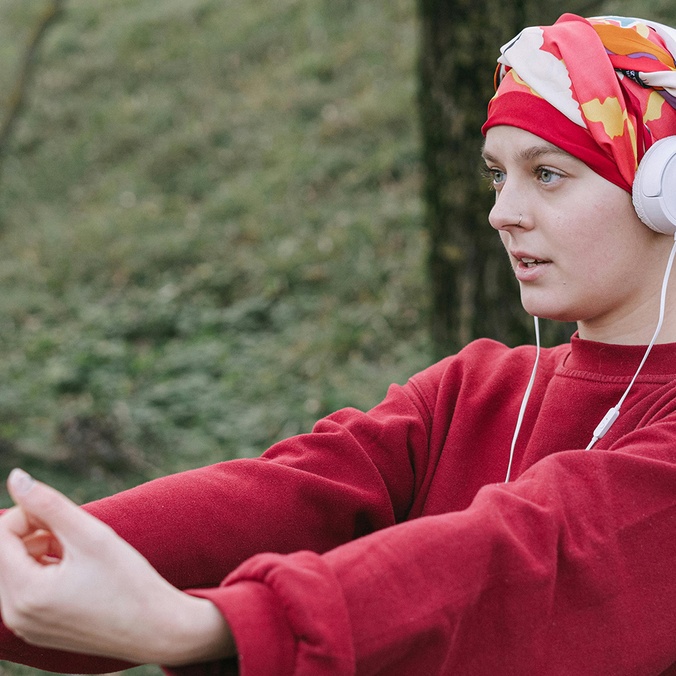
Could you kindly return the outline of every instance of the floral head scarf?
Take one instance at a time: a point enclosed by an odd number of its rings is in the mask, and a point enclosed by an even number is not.
[[[630,192],[638,164],[646,150],[658,139],[676,134],[676,30],[654,22],[620,17],[601,17],[588,19],[565,13],[553,26],[528,27],[501,49],[496,75],[496,93],[489,104],[487,120],[482,129],[483,133],[495,125],[509,125],[525,129],[558,146],[584,162],[603,177]]]

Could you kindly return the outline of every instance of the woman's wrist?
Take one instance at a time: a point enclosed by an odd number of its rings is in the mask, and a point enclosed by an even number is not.
[[[163,636],[159,636],[154,650],[155,654],[141,661],[155,663],[170,667],[182,666],[232,657],[236,655],[235,643],[227,621],[211,601],[193,596],[176,590],[177,596],[167,619],[166,631]]]

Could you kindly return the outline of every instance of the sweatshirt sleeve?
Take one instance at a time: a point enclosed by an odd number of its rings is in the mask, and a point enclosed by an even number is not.
[[[293,437],[274,445],[260,458],[231,461],[163,478],[85,506],[87,510],[109,525],[149,560],[159,573],[179,589],[217,587],[226,575],[251,556],[261,552],[286,553],[302,550],[325,552],[341,544],[404,519],[413,499],[415,455],[424,456],[428,431],[426,420],[406,387],[392,386],[383,402],[367,413],[351,409],[342,410],[318,422],[312,433]],[[0,625],[0,658],[54,671],[74,673],[111,672],[123,666],[113,661],[29,647]]]
[[[333,674],[504,674],[645,676],[672,673],[676,655],[676,449],[676,418],[671,418],[630,434],[609,451],[565,451],[544,458],[511,484],[489,485],[480,490],[470,507],[460,512],[418,518],[366,536],[325,553],[298,552],[285,556],[264,554],[247,561],[218,588],[197,592],[215,602],[232,625],[240,655],[241,676]]]

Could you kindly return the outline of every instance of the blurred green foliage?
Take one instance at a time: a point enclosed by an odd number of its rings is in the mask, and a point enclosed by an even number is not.
[[[309,430],[318,417],[344,405],[371,406],[382,397],[389,382],[402,380],[429,361],[425,324],[424,235],[421,230],[414,71],[416,31],[413,2],[382,0],[366,4],[343,0],[288,0],[253,3],[206,0],[114,0],[103,5],[71,0],[43,43],[27,103],[9,148],[0,185],[0,476],[18,463],[83,502],[161,474],[233,457],[257,455],[278,438]],[[4,60],[0,83],[6,92],[41,3],[0,2],[0,55]]]
[[[257,3],[208,0],[112,0],[104,4],[72,0],[42,46],[27,104],[7,153],[0,188],[0,477],[18,464],[84,502],[162,474],[229,458],[257,455],[277,439],[310,429],[318,417],[346,404],[370,408],[393,381],[402,381],[429,362],[425,325],[424,235],[421,230],[414,71],[416,30],[413,4],[407,0],[379,0],[366,4],[343,0],[263,0]],[[2,0],[0,7],[0,87],[6,92],[41,4]],[[4,674],[25,674],[37,671],[3,664]]]

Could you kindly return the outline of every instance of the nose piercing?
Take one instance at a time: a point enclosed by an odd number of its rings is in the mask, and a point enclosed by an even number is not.
[[[518,227],[519,225],[520,227],[521,223],[523,216],[522,214],[519,215],[519,219],[517,225]]]

